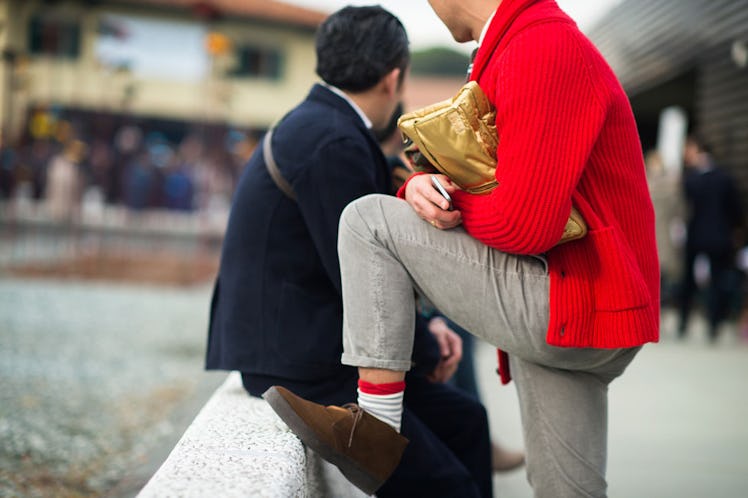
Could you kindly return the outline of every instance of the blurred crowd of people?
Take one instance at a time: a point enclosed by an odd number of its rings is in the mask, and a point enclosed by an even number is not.
[[[84,197],[108,205],[124,206],[130,210],[163,209],[190,212],[213,210],[227,210],[240,171],[257,143],[251,133],[219,127],[199,126],[165,131],[150,123],[119,123],[104,119],[97,124],[97,119],[61,118],[43,109],[31,115],[27,131],[17,143],[12,144],[0,138],[0,199],[11,204],[20,198],[27,199],[51,219],[70,222],[79,216]]]
[[[738,318],[742,336],[748,340],[748,227],[742,201],[734,177],[717,163],[708,144],[700,136],[692,135],[686,139],[683,154],[683,171],[678,174],[668,170],[657,152],[651,151],[646,156],[649,186],[655,210],[658,249],[661,267],[663,305],[672,307],[678,311],[677,336],[682,339],[688,334],[692,309],[700,304],[707,323],[708,338],[713,342],[718,339],[722,324],[731,319]]]
[[[45,217],[66,223],[79,218],[84,198],[105,205],[122,206],[133,212],[156,209],[184,212],[227,212],[240,171],[256,146],[257,139],[252,133],[220,127],[198,126],[166,131],[151,123],[115,123],[109,120],[60,117],[43,108],[32,114],[22,139],[11,145],[0,133],[0,200],[10,205],[19,199],[29,200]],[[661,264],[663,305],[675,308],[679,314],[678,335],[683,338],[687,333],[692,308],[700,302],[703,306],[711,339],[716,341],[722,322],[739,315],[744,335],[748,338],[748,227],[742,203],[733,177],[715,161],[707,144],[697,136],[690,136],[685,143],[682,173],[666,167],[657,151],[647,152],[646,160],[650,190],[655,208],[658,248]],[[399,144],[400,134],[390,133]]]

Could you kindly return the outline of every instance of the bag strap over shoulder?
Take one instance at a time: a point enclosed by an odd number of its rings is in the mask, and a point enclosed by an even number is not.
[[[297,200],[294,192],[291,186],[288,182],[282,175],[275,160],[272,152],[271,141],[272,134],[274,130],[270,129],[266,134],[263,141],[263,156],[268,172],[276,185],[286,196],[295,201]]]

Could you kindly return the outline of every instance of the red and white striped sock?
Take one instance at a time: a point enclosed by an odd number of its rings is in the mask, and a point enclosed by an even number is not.
[[[375,417],[391,426],[399,433],[401,427],[405,382],[403,381],[391,383],[379,384],[370,383],[359,379],[358,384],[358,405],[367,412]]]

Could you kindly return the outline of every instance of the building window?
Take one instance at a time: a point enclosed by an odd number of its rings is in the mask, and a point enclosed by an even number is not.
[[[262,78],[276,80],[280,78],[282,74],[282,54],[278,49],[256,46],[241,46],[236,48],[236,65],[230,75],[237,77],[249,77]]]
[[[137,16],[105,15],[100,18],[97,37],[94,44],[94,56],[104,66],[110,68],[128,68],[135,77],[168,81],[197,82],[205,78],[208,73],[209,61],[204,44],[206,28],[193,20],[181,21],[155,19]]]
[[[77,21],[37,15],[31,19],[29,29],[29,53],[37,55],[46,55],[64,58],[77,58],[80,54],[80,25]]]

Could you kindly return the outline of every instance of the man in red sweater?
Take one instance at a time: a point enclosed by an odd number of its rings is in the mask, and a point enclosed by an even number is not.
[[[637,131],[630,105],[616,77],[596,49],[552,0],[430,0],[430,4],[458,42],[478,41],[479,47],[471,74],[495,106],[499,140],[496,175],[498,187],[484,196],[457,190],[443,175],[437,175],[453,198],[454,211],[431,185],[430,175],[413,175],[399,192],[400,199],[369,195],[348,205],[340,220],[339,246],[344,302],[344,351],[341,362],[359,367],[359,406],[327,407],[310,404],[281,389],[270,388],[265,397],[301,439],[338,465],[354,483],[369,491],[387,477],[380,462],[397,460],[401,440],[393,428],[399,419],[413,335],[413,291],[421,293],[453,321],[507,353],[499,356],[502,381],[509,382],[509,366],[519,395],[527,452],[528,477],[537,497],[606,496],[607,386],[624,371],[642,344],[659,340],[659,267],[655,245],[654,218]],[[590,232],[582,239],[557,246],[573,204],[586,220]]]

